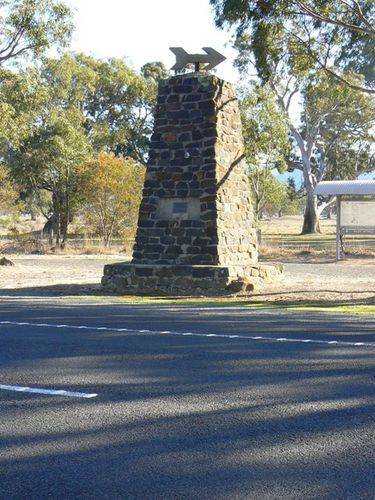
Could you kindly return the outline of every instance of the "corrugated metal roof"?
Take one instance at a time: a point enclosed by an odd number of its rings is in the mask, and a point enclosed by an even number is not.
[[[375,195],[375,180],[356,180],[352,181],[323,181],[319,183],[315,189],[315,194],[320,195]]]

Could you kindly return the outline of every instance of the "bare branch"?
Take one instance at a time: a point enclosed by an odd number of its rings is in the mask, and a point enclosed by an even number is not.
[[[354,90],[358,90],[365,93],[371,94],[375,94],[375,89],[367,87],[351,82],[328,66],[320,60],[318,56],[312,51],[310,44],[294,32],[290,31],[289,30],[289,34],[297,39],[301,43],[304,45],[310,57],[313,58],[318,65],[331,76],[338,80],[342,83]]]
[[[362,27],[345,21],[341,19],[333,19],[322,14],[318,12],[304,2],[300,0],[294,0],[294,3],[302,10],[301,15],[306,15],[322,22],[338,26],[342,26],[352,31],[354,31],[372,36],[375,36],[375,30],[370,23],[364,23],[367,27]]]

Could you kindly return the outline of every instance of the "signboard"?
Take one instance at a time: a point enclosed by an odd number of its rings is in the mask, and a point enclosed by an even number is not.
[[[362,228],[369,227],[375,227],[375,200],[365,200],[361,201],[355,200],[344,200],[344,198],[341,202],[340,219],[340,225],[346,227],[358,227]]]
[[[159,219],[170,220],[200,220],[201,213],[200,198],[160,198],[157,210],[157,215]]]

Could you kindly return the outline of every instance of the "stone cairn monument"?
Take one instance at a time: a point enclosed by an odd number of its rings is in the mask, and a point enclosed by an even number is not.
[[[220,295],[251,292],[258,283],[276,278],[280,272],[280,268],[258,264],[257,237],[245,161],[239,109],[236,97],[230,84],[206,72],[224,58],[212,49],[204,48],[208,55],[190,55],[179,48],[174,48],[178,60],[173,69],[179,69],[188,62],[195,62],[196,72],[174,76],[160,83],[154,126],[133,254],[132,263],[118,263],[105,266],[102,284],[106,291],[121,293],[184,295]],[[208,63],[204,71],[200,71],[202,62]]]

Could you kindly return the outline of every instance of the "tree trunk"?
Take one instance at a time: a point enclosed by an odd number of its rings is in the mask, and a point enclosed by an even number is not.
[[[60,244],[60,248],[63,249],[65,248],[68,237],[68,228],[69,224],[71,221],[70,217],[69,204],[69,199],[67,194],[62,194],[61,197],[61,208],[62,212],[60,226],[61,224],[61,231],[62,239]]]
[[[302,230],[302,234],[320,233],[319,215],[317,203],[317,199],[313,192],[307,192],[307,200],[304,214],[304,218]]]
[[[67,214],[63,214],[61,218],[61,224],[60,222],[61,228],[61,236],[62,238],[60,244],[60,248],[64,250],[67,240],[68,222],[68,218]]]
[[[53,212],[51,217],[52,225],[51,231],[50,234],[50,238],[51,240],[55,239],[54,243],[57,247],[58,246],[60,241],[60,212],[59,193],[57,192],[53,192],[52,195],[52,206]]]

